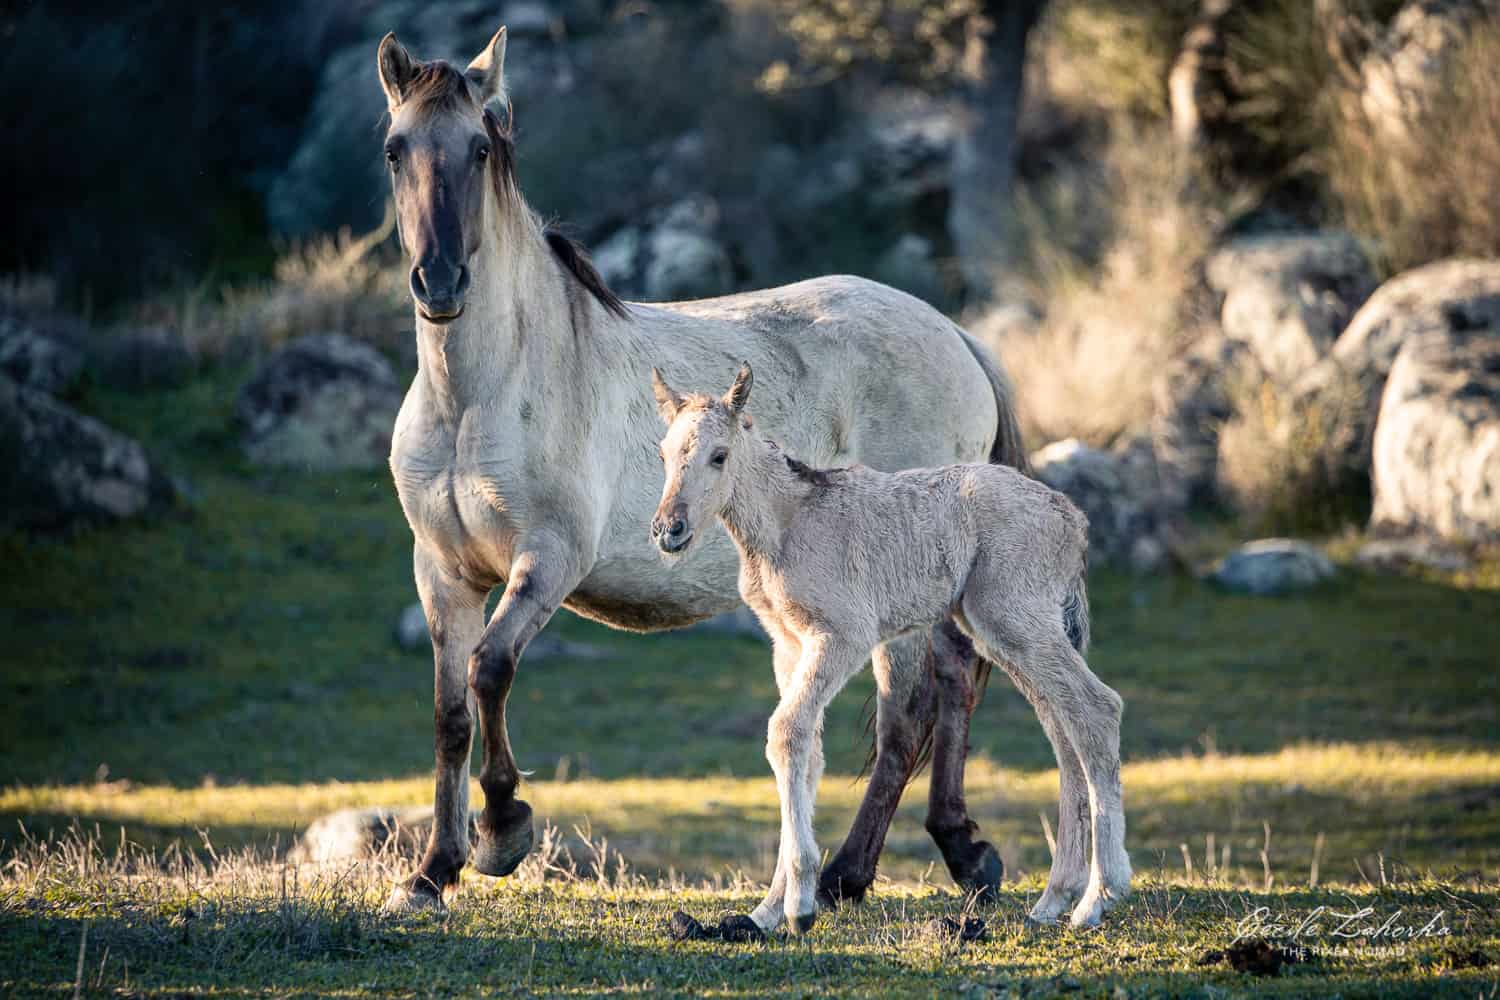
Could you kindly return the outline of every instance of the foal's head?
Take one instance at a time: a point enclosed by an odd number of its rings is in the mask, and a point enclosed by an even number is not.
[[[437,324],[449,323],[462,313],[470,278],[469,263],[483,242],[485,189],[491,185],[498,195],[510,181],[511,149],[508,135],[499,125],[495,109],[506,105],[503,65],[507,36],[503,26],[463,73],[445,61],[414,62],[392,33],[385,36],[378,50],[378,67],[390,114],[385,154],[394,193],[401,244],[413,263],[410,276],[410,290],[424,319]]]
[[[751,418],[744,411],[753,381],[749,362],[744,363],[730,389],[720,399],[702,394],[680,395],[665,383],[659,370],[653,369],[653,388],[662,420],[669,426],[660,448],[666,476],[662,498],[651,526],[652,537],[663,553],[676,556],[685,552],[700,528],[716,519],[730,498],[732,484],[741,467]]]

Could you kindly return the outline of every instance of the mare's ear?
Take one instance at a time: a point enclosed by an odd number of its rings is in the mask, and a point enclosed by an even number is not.
[[[402,103],[406,89],[415,73],[412,60],[393,32],[386,34],[380,43],[377,58],[380,80],[388,102],[388,110],[392,112]]]
[[[664,422],[670,425],[674,419],[683,402],[682,397],[666,384],[659,370],[653,366],[652,373],[652,385],[659,413]]]
[[[470,81],[479,89],[481,109],[493,103],[503,110],[508,105],[508,98],[504,76],[504,61],[507,43],[506,27],[502,25],[486,46],[467,67],[466,74]]]
[[[738,415],[743,409],[748,401],[753,381],[752,371],[749,362],[744,361],[732,385],[722,399],[723,404],[734,414]]]

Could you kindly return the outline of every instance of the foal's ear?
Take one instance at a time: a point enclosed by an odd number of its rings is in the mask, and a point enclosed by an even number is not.
[[[388,110],[392,112],[402,103],[406,89],[415,73],[412,60],[393,32],[386,34],[380,43],[377,58],[380,80],[388,102]]]
[[[682,397],[666,384],[659,370],[653,366],[652,373],[652,387],[657,402],[659,414],[665,423],[671,424],[682,405],[683,401]]]
[[[723,404],[733,413],[738,415],[748,402],[753,380],[752,371],[749,362],[744,361],[732,385],[722,399]]]
[[[507,43],[506,27],[502,25],[486,46],[467,67],[466,76],[479,89],[481,109],[493,102],[503,109],[508,102],[504,76],[504,61]]]

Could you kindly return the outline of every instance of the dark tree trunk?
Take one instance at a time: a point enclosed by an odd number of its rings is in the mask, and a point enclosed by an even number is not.
[[[1018,118],[1022,99],[1027,38],[1045,6],[1045,0],[988,0],[986,13],[994,25],[985,45],[980,78],[965,87],[959,139],[955,153],[949,223],[970,301],[986,300],[998,275],[1005,269],[1013,235],[1013,184]]]

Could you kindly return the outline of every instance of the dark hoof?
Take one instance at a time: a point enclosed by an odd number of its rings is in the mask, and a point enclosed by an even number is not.
[[[435,883],[425,876],[418,874],[396,885],[382,908],[382,912],[388,915],[408,915],[431,911],[438,912],[445,908],[442,892],[437,888]]]
[[[512,800],[497,810],[499,819],[491,822],[488,812],[480,819],[478,843],[472,858],[473,867],[482,874],[498,877],[510,875],[531,851],[534,841],[531,806],[522,800]]]
[[[834,910],[844,903],[862,903],[870,884],[869,879],[860,879],[831,865],[821,873],[816,898],[820,905]]]
[[[756,942],[765,940],[765,934],[757,924],[747,915],[732,915],[722,918],[718,928],[718,936],[724,941],[733,943]]]
[[[706,928],[697,920],[685,912],[680,910],[673,913],[668,922],[668,932],[673,941],[691,941],[708,940],[720,937],[716,930],[711,930]]]
[[[812,912],[811,914],[799,915],[790,920],[788,926],[790,931],[795,935],[800,936],[810,932],[816,922],[817,914]]]
[[[989,842],[981,841],[974,845],[974,856],[961,871],[953,873],[956,881],[965,892],[974,894],[978,903],[994,903],[998,898],[998,892],[1003,880],[1004,866],[996,850]]]
[[[985,921],[978,918],[964,918],[961,922],[951,917],[934,918],[926,926],[927,933],[932,936],[956,940],[962,943],[986,941],[988,937]]]

